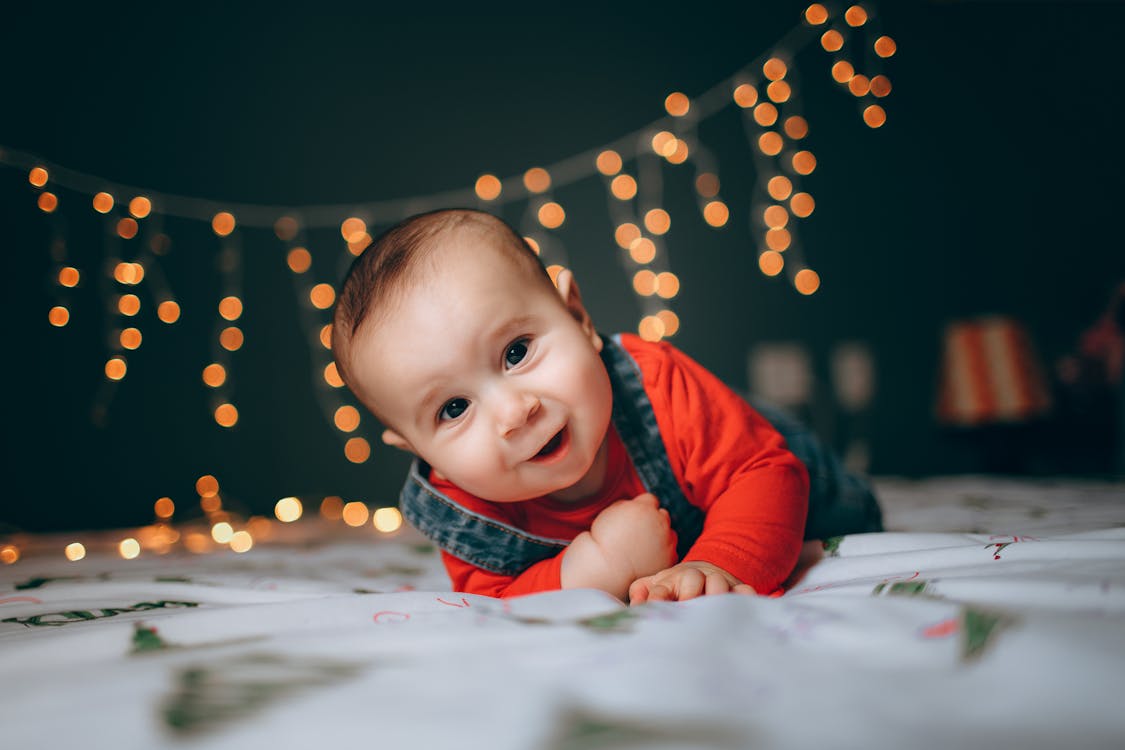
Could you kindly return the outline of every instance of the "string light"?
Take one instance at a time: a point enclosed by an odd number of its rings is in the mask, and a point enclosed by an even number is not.
[[[236,242],[236,227],[270,227],[286,247],[285,262],[295,278],[312,270],[313,258],[301,237],[305,224],[322,228],[336,221],[349,253],[357,255],[372,242],[367,220],[390,223],[414,212],[469,200],[495,202],[528,199],[528,217],[550,231],[560,228],[568,216],[559,201],[546,194],[557,184],[570,184],[595,171],[606,178],[615,243],[629,253],[630,273],[634,290],[647,301],[638,332],[654,341],[674,334],[681,324],[672,310],[656,308],[679,293],[680,278],[670,271],[662,239],[672,223],[662,204],[662,182],[658,171],[654,180],[649,166],[661,163],[652,153],[674,165],[692,162],[699,211],[708,227],[725,227],[731,219],[733,205],[719,196],[718,162],[697,139],[695,125],[733,102],[757,128],[776,128],[754,134],[754,159],[766,157],[750,214],[767,225],[755,228],[760,270],[775,276],[787,265],[802,268],[791,277],[802,295],[819,289],[819,276],[805,267],[793,234],[799,219],[811,217],[816,204],[798,180],[815,172],[817,161],[810,150],[795,147],[809,132],[790,69],[797,59],[795,43],[787,43],[697,98],[675,90],[663,99],[664,112],[673,119],[662,118],[629,137],[555,166],[532,168],[507,180],[486,172],[460,194],[445,193],[428,198],[390,201],[346,210],[342,207],[308,207],[291,216],[276,208],[242,206],[200,214],[200,202],[152,194],[90,178],[85,184],[101,184],[105,190],[90,191],[66,169],[52,177],[45,165],[23,162],[40,210],[50,214],[60,209],[57,186],[89,195],[85,210],[101,214],[115,241],[136,239],[145,220],[145,241],[127,246],[118,242],[108,257],[118,258],[139,252],[152,254],[114,262],[113,276],[124,288],[140,286],[150,270],[157,285],[163,276],[153,257],[167,252],[171,240],[156,227],[161,211],[206,222],[225,243]],[[873,50],[879,60],[894,56],[898,45],[887,35],[874,36],[872,18],[862,5],[851,5],[842,17],[849,27],[810,29],[803,38],[837,56],[843,48]],[[891,80],[879,70],[856,71],[853,60],[834,59],[831,76],[858,99],[863,122],[873,129],[887,122],[882,100],[891,93]],[[243,328],[231,324],[243,318],[243,302],[237,291],[229,286],[219,305],[219,322],[213,342],[222,355],[200,367],[204,384],[216,390],[231,384],[229,361],[220,352],[234,352],[244,345]],[[139,327],[116,320],[106,330],[116,331],[104,369],[108,380],[121,380],[128,369],[123,351],[136,350],[145,338]],[[305,321],[310,335],[319,330],[320,349],[310,343],[323,393],[334,393],[344,386],[335,363],[330,360],[330,323]],[[303,315],[330,310],[337,297],[330,283],[301,287]],[[539,232],[533,224],[521,228],[536,253],[545,252],[555,279],[561,267],[557,237]],[[167,325],[179,320],[183,312],[168,290],[149,289],[159,319]],[[358,410],[337,400],[326,413],[343,433],[359,429]],[[62,254],[55,254],[58,295],[86,280],[74,265],[64,265]],[[140,296],[118,286],[122,294],[108,299],[119,316],[132,317],[140,314]],[[226,428],[238,422],[238,410],[218,392],[212,406],[215,421]],[[358,464],[368,460],[372,448],[365,438],[352,434],[344,445],[345,458]],[[46,315],[52,327],[68,326],[72,308],[67,299],[59,299]],[[802,12],[805,25],[824,26],[831,16],[824,4],[812,3]],[[219,267],[229,279],[240,267],[236,245],[224,244]],[[0,152],[0,162],[12,163],[12,151]],[[80,204],[63,195],[68,213]],[[637,167],[632,175],[622,171],[626,161]],[[128,215],[112,216],[119,204]]]

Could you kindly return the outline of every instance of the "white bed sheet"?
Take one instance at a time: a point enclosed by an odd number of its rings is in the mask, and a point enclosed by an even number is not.
[[[63,535],[25,539],[23,559],[0,569],[0,743],[1,747],[210,748],[368,747],[389,748],[930,748],[1125,748],[1125,484],[1102,482],[1039,482],[960,477],[922,481],[879,479],[889,533],[844,537],[783,598],[718,597],[629,608],[599,591],[555,592],[505,601],[452,593],[434,549],[408,530],[389,538],[312,520],[288,527],[279,542],[258,546],[243,555],[173,553],[127,560],[97,552],[74,564],[61,557]]]

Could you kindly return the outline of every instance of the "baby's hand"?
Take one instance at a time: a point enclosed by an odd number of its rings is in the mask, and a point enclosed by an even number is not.
[[[562,584],[564,588],[585,587],[599,588],[624,599],[630,583],[639,577],[653,574],[666,568],[676,561],[676,535],[672,529],[667,511],[661,508],[655,496],[645,493],[631,500],[618,501],[604,509],[595,519],[590,530],[577,536],[565,552],[562,565]]]
[[[637,579],[629,586],[628,596],[631,604],[639,604],[646,601],[687,600],[702,595],[710,595],[727,593],[756,594],[754,589],[715,565],[701,561],[686,561],[649,576]]]

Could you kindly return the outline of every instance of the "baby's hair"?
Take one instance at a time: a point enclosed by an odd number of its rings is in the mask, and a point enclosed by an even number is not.
[[[442,209],[408,217],[380,234],[352,264],[343,281],[333,315],[332,350],[340,377],[354,389],[350,371],[351,343],[361,324],[372,319],[387,308],[415,277],[423,265],[421,261],[443,236],[460,229],[474,230],[489,239],[537,279],[553,287],[551,280],[541,261],[524,238],[502,220],[492,214],[472,209]]]

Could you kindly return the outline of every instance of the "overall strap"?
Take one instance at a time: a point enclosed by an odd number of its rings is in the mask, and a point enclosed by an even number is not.
[[[553,557],[569,545],[568,541],[537,536],[470,510],[433,487],[428,480],[431,467],[415,457],[400,494],[399,507],[405,518],[423,534],[445,551],[480,568],[499,574],[515,576],[536,562]]]
[[[668,510],[678,538],[677,555],[682,559],[702,531],[704,516],[702,510],[687,500],[673,472],[649,398],[644,390],[640,371],[635,361],[621,345],[619,334],[608,338],[603,337],[604,346],[601,354],[609,373],[613,390],[613,422],[638,475],[646,489],[657,497],[662,507]]]

